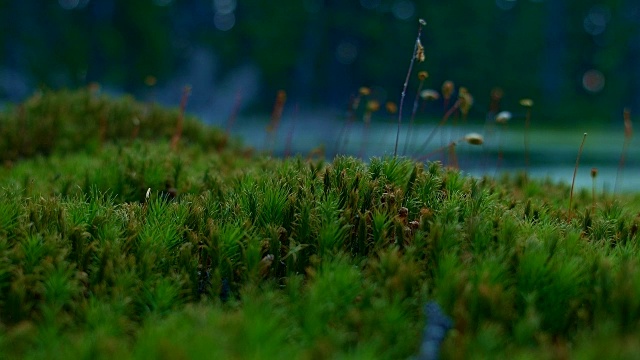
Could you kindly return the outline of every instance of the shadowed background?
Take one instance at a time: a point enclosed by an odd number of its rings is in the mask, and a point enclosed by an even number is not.
[[[504,90],[503,107],[514,108],[521,97],[534,98],[538,122],[614,121],[626,105],[637,111],[640,99],[640,4],[634,0],[571,1],[479,0],[455,3],[402,0],[310,0],[278,2],[223,0],[202,1],[154,0],[127,1],[123,0],[4,0],[0,6],[3,31],[0,35],[0,100],[18,102],[38,87],[78,87],[94,81],[115,92],[130,92],[141,98],[153,97],[158,101],[177,104],[182,86],[188,83],[194,88],[189,108],[211,122],[228,117],[238,98],[243,110],[269,112],[279,88],[288,92],[288,104],[299,104],[302,108],[346,109],[350,97],[362,85],[373,87],[380,102],[397,102],[413,47],[419,16],[428,21],[423,36],[427,59],[417,69],[430,71],[426,87],[439,89],[445,79],[468,88],[476,100],[472,112],[481,113],[488,109],[491,89],[498,86]]]

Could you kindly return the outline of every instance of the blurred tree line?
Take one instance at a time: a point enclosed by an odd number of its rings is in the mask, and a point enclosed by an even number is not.
[[[221,67],[218,76],[246,63],[260,68],[260,96],[254,100],[259,109],[269,109],[278,89],[285,89],[293,102],[317,106],[346,107],[350,96],[361,86],[371,86],[382,101],[398,101],[413,49],[420,17],[427,21],[422,38],[427,60],[415,69],[430,73],[426,86],[438,90],[445,79],[467,87],[475,99],[474,110],[478,113],[487,112],[491,90],[498,86],[505,92],[501,108],[516,111],[518,100],[525,97],[534,99],[538,118],[554,121],[605,119],[619,119],[623,107],[630,106],[635,113],[640,111],[640,3],[636,0],[471,0],[463,2],[434,2],[403,0],[301,0],[297,1],[221,0],[204,1],[192,0],[0,0],[0,7],[0,77],[18,73],[25,77],[32,86],[75,87],[94,81],[112,85],[134,94],[143,89],[150,76],[162,83],[183,66],[196,46],[211,49]],[[12,100],[11,82],[4,81],[0,97]],[[414,90],[418,80],[414,76],[409,88]]]

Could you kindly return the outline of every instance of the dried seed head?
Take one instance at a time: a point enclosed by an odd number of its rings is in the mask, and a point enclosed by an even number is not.
[[[472,95],[466,90],[466,88],[461,87],[459,93],[459,95],[460,105],[459,105],[461,113],[466,116],[469,112],[474,100]]]
[[[521,99],[519,102],[520,105],[524,107],[531,108],[533,105],[533,100],[526,98],[525,99]]]
[[[408,208],[405,207],[401,207],[398,211],[398,216],[402,218],[406,218],[408,215]]]
[[[421,81],[423,81],[427,79],[429,75],[427,71],[422,71],[418,72],[418,79]]]
[[[484,141],[483,136],[477,133],[470,133],[466,135],[465,134],[464,140],[468,143],[472,145],[482,145]]]
[[[436,100],[440,98],[440,96],[438,92],[432,89],[424,89],[426,90],[422,90],[420,94],[421,98],[425,100]]]
[[[266,276],[275,258],[273,254],[267,254],[267,255],[263,257],[259,263],[259,271],[261,276]]]
[[[451,96],[455,89],[455,86],[453,82],[448,80],[443,83],[441,92],[442,92],[443,97],[448,100]]]
[[[423,26],[426,26],[427,24],[427,23],[424,19],[420,18],[419,20],[419,24]]]
[[[371,91],[370,88],[364,86],[359,88],[359,94],[362,96],[366,96],[370,95]]]
[[[412,230],[415,230],[419,228],[420,224],[419,222],[414,220],[414,221],[409,222],[409,226],[410,226]]]
[[[512,118],[512,114],[508,111],[503,111],[497,114],[495,119],[496,123],[501,123],[503,124],[508,122]]]
[[[598,169],[594,167],[591,170],[591,177],[595,179],[596,178],[598,173]]]
[[[395,196],[393,193],[385,192],[382,195],[381,199],[381,203],[387,203],[390,205],[396,204],[395,203]]]
[[[416,48],[415,59],[419,61],[417,62],[424,62],[426,57],[425,56],[424,52],[424,48],[422,44],[421,43],[420,39],[417,39],[416,42]]]
[[[146,85],[150,87],[155,86],[157,82],[157,78],[155,76],[150,75],[146,77],[145,77],[144,81],[145,85]]]
[[[497,101],[501,100],[504,94],[503,90],[501,88],[497,87],[491,90],[490,96],[492,100],[496,100]]]
[[[421,217],[431,218],[433,215],[433,211],[431,209],[427,208],[422,208],[420,211]]]
[[[397,109],[397,105],[393,102],[387,102],[385,105],[386,109],[388,113],[393,114],[397,113],[398,107]]]
[[[375,112],[379,110],[380,106],[379,102],[375,100],[371,100],[367,102],[366,108],[367,112]]]

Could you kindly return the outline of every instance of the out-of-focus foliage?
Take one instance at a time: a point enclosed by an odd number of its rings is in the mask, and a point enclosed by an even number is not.
[[[407,0],[362,0],[358,1],[316,0],[277,2],[224,0],[202,1],[153,0],[141,1],[111,0],[64,0],[44,2],[25,0],[0,2],[0,18],[4,30],[0,35],[0,77],[9,70],[26,75],[33,86],[41,84],[54,87],[81,85],[91,81],[108,83],[133,93],[144,88],[144,79],[152,75],[161,82],[168,80],[183,66],[197,47],[212,50],[219,62],[218,77],[242,65],[253,65],[260,69],[262,95],[257,101],[267,108],[278,89],[287,89],[292,100],[303,103],[345,107],[351,93],[363,84],[375,87],[381,102],[397,100],[413,49],[419,16],[429,22],[422,35],[428,59],[418,67],[431,73],[425,87],[439,89],[443,81],[448,79],[468,88],[476,100],[473,111],[484,114],[489,106],[491,89],[498,86],[504,90],[503,108],[516,110],[518,99],[525,97],[534,98],[539,119],[618,118],[623,106],[640,107],[640,6],[635,0],[567,1],[510,1],[422,2]],[[11,88],[3,84],[0,88],[0,97],[11,98]]]

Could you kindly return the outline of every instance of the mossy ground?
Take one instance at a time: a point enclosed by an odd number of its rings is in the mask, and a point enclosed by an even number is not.
[[[368,164],[349,156],[311,162],[298,157],[281,160],[250,154],[220,132],[188,119],[179,149],[172,149],[169,143],[178,113],[128,99],[108,99],[91,91],[44,93],[0,115],[4,166],[0,174],[0,354],[8,358],[408,358],[419,354],[425,323],[424,303],[435,300],[455,323],[441,346],[442,358],[635,358],[640,351],[640,260],[637,198],[577,192],[571,213],[567,208],[570,186],[529,179],[524,174],[498,179],[469,177],[435,163],[424,164],[401,158],[372,158]]]

